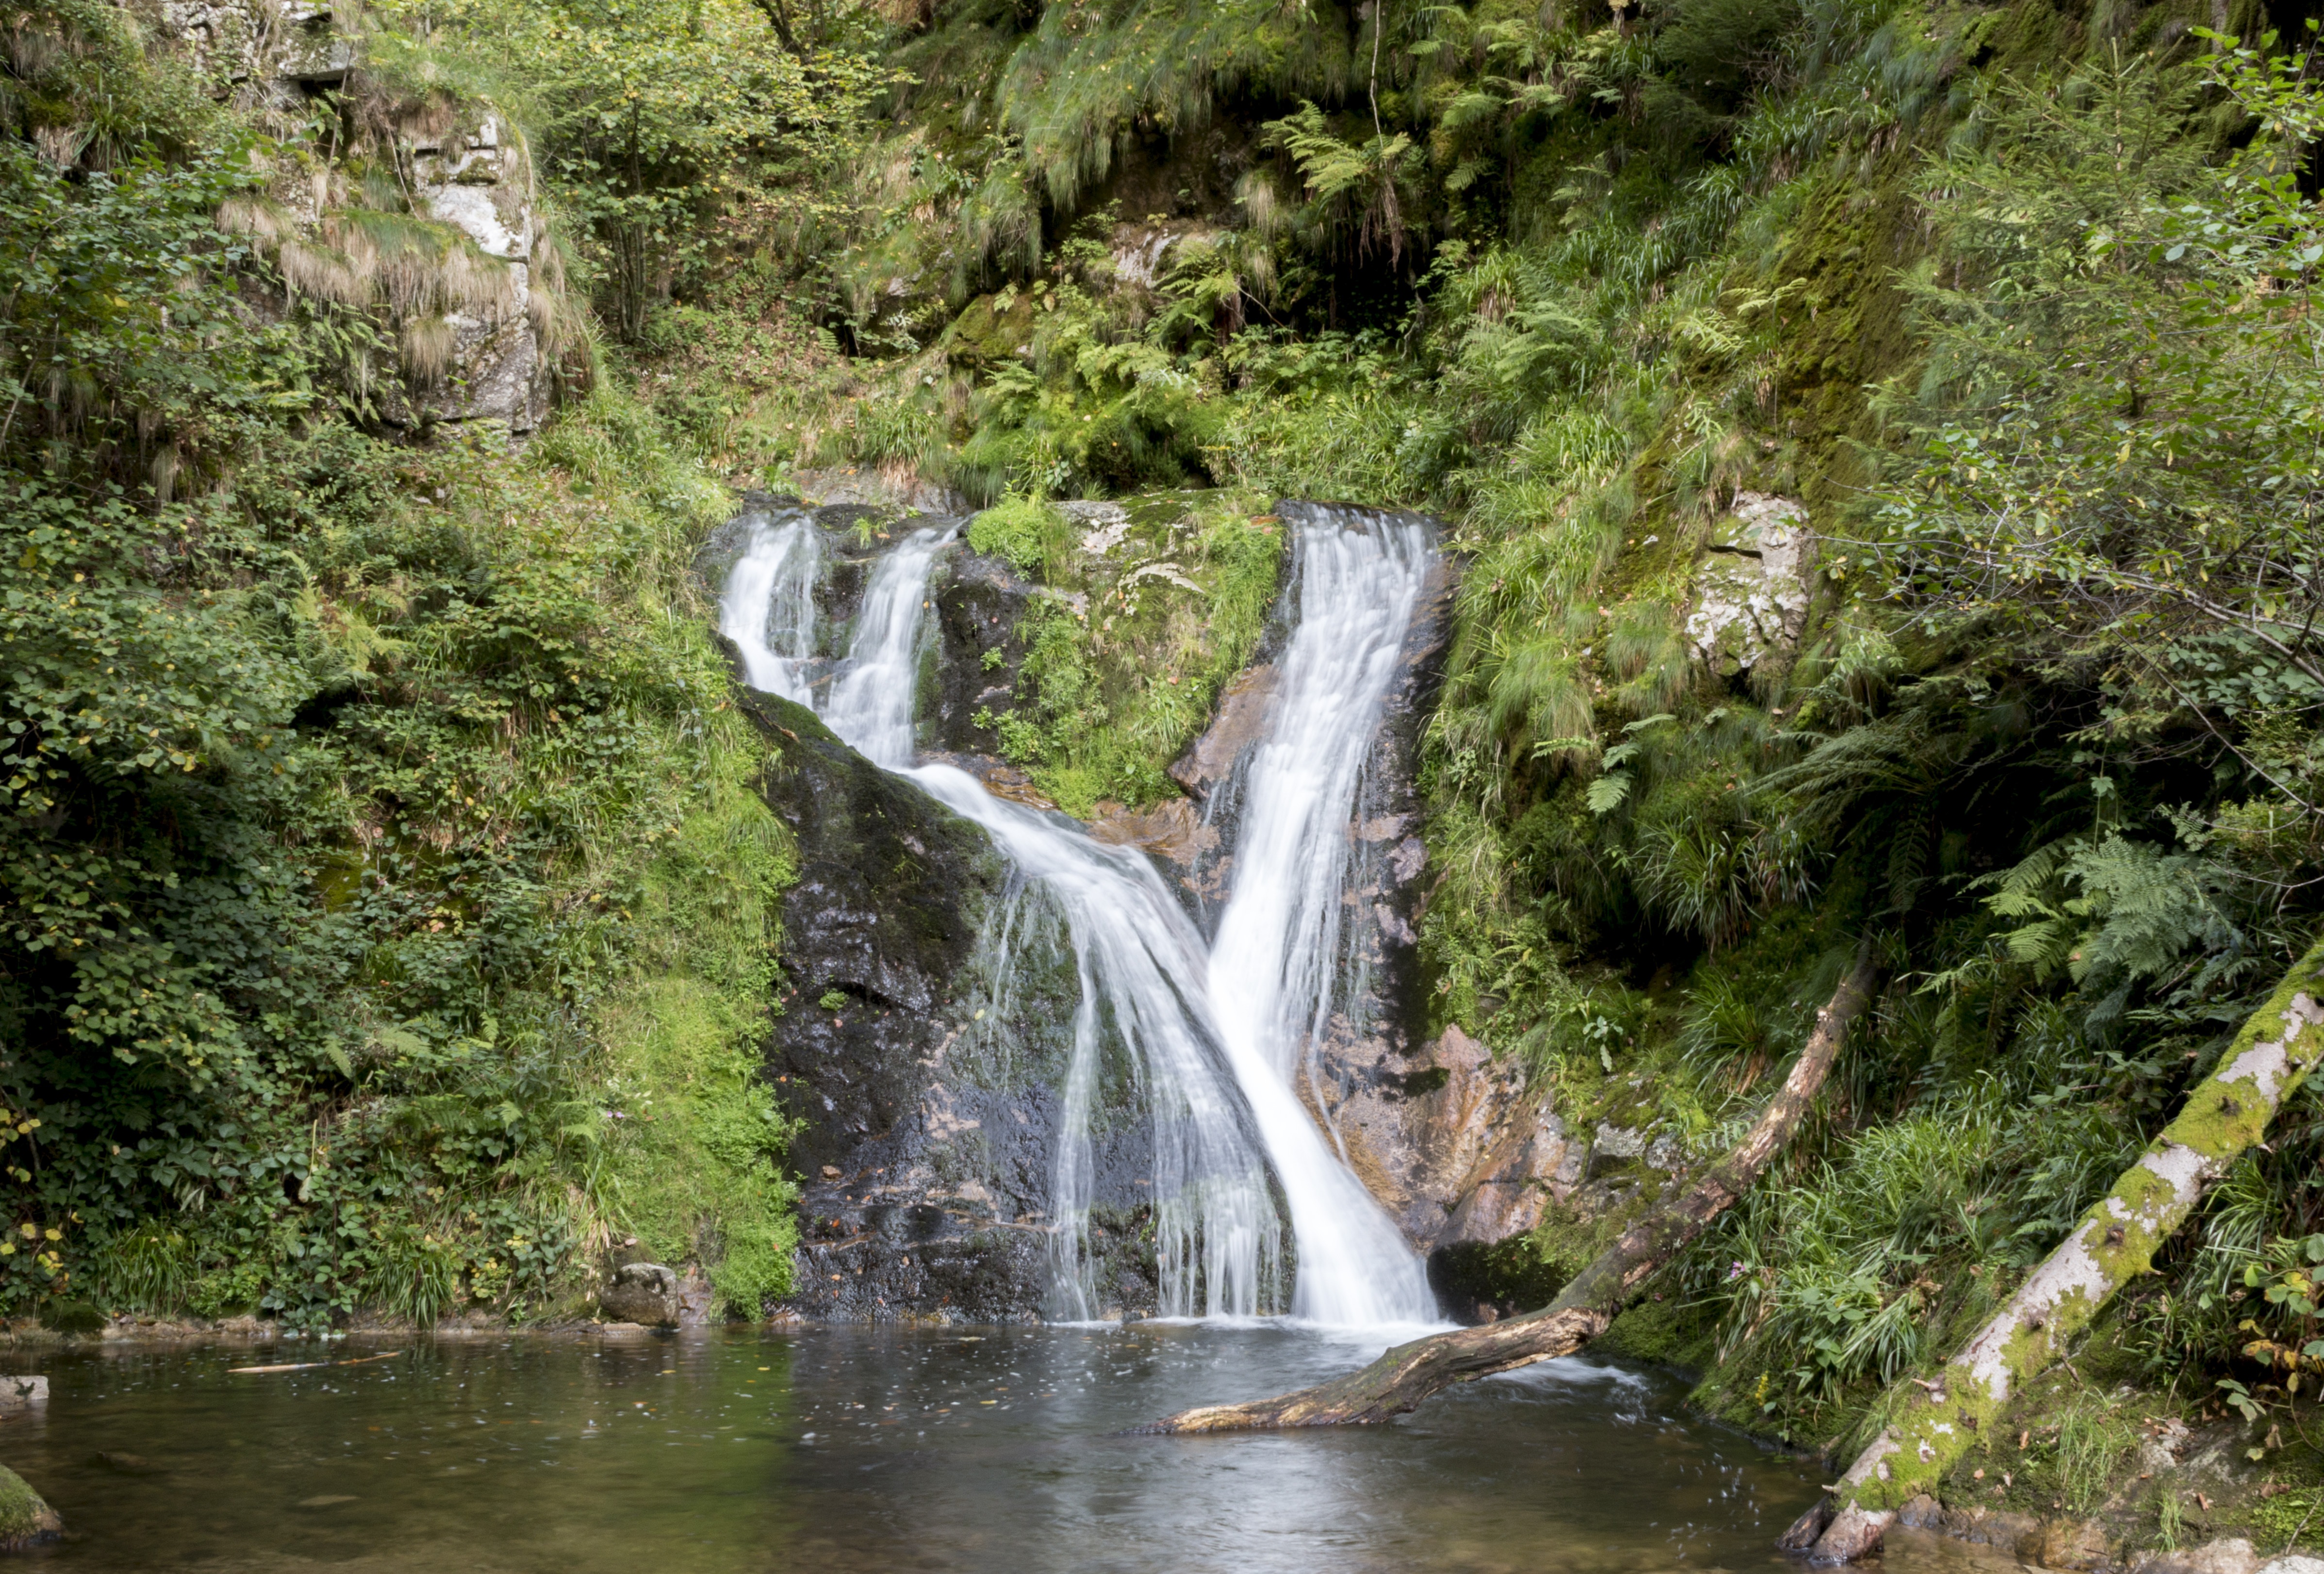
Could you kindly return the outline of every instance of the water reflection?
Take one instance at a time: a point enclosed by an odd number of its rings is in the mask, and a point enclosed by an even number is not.
[[[54,1395],[46,1419],[0,1429],[0,1456],[51,1496],[74,1533],[41,1560],[88,1569],[634,1570],[910,1569],[1053,1571],[1572,1570],[1576,1574],[1784,1567],[1768,1543],[1815,1491],[1810,1470],[1680,1414],[1677,1385],[1663,1376],[1577,1359],[1461,1390],[1391,1429],[1163,1441],[1113,1435],[1125,1426],[1199,1401],[1248,1396],[1342,1370],[1362,1352],[1296,1330],[1148,1325],[1130,1328],[754,1331],[603,1347],[542,1338],[438,1344],[367,1366],[261,1376],[233,1375],[247,1351],[69,1353],[45,1359]]]

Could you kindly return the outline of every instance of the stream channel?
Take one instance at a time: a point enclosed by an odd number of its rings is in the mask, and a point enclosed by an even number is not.
[[[728,580],[722,620],[755,686],[811,705],[842,740],[977,824],[1069,930],[1081,990],[1048,1208],[1050,1323],[1017,1326],[779,1326],[595,1339],[558,1335],[431,1340],[361,1365],[250,1373],[231,1368],[312,1357],[118,1348],[50,1354],[51,1405],[8,1428],[9,1458],[66,1515],[69,1538],[33,1556],[87,1569],[833,1570],[1170,1571],[1738,1569],[1786,1567],[1772,1540],[1816,1495],[1816,1468],[1683,1414],[1674,1376],[1585,1357],[1464,1386],[1391,1427],[1211,1438],[1132,1438],[1122,1430],[1187,1406],[1281,1392],[1342,1371],[1439,1323],[1419,1256],[1347,1166],[1295,1091],[1345,973],[1349,823],[1391,670],[1434,550],[1424,521],[1300,504],[1288,624],[1268,732],[1240,778],[1234,889],[1203,927],[1139,851],[1099,842],[1066,817],[995,797],[965,769],[915,760],[914,696],[931,563],[954,543],[957,523],[915,530],[885,555],[866,588],[842,660],[816,668],[816,539],[802,515],[761,530]],[[1159,1320],[1104,1323],[1089,1242],[1093,1068],[1111,1036],[1135,1056],[1150,1129]],[[1895,1533],[1887,1561],[1904,1571],[1971,1566],[1978,1554]]]

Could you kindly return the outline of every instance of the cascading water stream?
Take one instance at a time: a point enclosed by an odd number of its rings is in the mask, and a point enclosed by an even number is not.
[[[1294,1310],[1314,1321],[1369,1326],[1434,1320],[1420,1262],[1305,1114],[1286,1079],[1314,1017],[1327,1008],[1348,815],[1387,680],[1427,560],[1425,534],[1400,525],[1368,548],[1345,542],[1370,538],[1333,518],[1303,529],[1301,621],[1286,664],[1285,717],[1303,729],[1298,747],[1253,762],[1246,792],[1252,805],[1272,805],[1266,881],[1301,881],[1286,900],[1253,889],[1243,873],[1223,921],[1274,960],[1259,968],[1222,966],[1142,852],[1097,842],[1070,821],[997,799],[970,775],[948,765],[910,766],[916,678],[929,574],[952,529],[917,530],[880,561],[820,714],[835,732],[876,763],[910,777],[942,803],[982,826],[1021,876],[1056,906],[1070,933],[1082,986],[1052,1192],[1058,1311],[1077,1321],[1097,1311],[1087,1234],[1093,1183],[1089,1124],[1101,1045],[1110,1032],[1131,1051],[1153,1124],[1157,1243],[1163,1314],[1249,1317],[1280,1306],[1280,1224],[1268,1182],[1270,1165],[1289,1208],[1299,1256]],[[751,681],[764,688],[741,628],[768,645],[770,619],[749,610],[806,599],[793,577],[818,567],[781,529],[755,533],[725,592],[721,627],[743,646]],[[1359,630],[1352,654],[1340,657],[1330,621],[1346,619]],[[1306,768],[1305,749],[1330,741],[1338,749],[1321,778]],[[1211,993],[1222,979],[1235,996],[1231,1030]],[[1320,874],[1299,866],[1301,849],[1329,864]],[[798,666],[764,668],[798,687]],[[1311,640],[1310,618],[1327,620]]]
[[[1267,734],[1244,768],[1231,891],[1212,947],[1208,990],[1223,1044],[1247,1096],[1285,1192],[1299,1254],[1295,1312],[1317,1322],[1363,1325],[1433,1320],[1436,1311],[1421,1261],[1351,1171],[1332,1152],[1293,1089],[1331,1015],[1342,948],[1341,922],[1351,856],[1349,830],[1360,778],[1433,552],[1423,525],[1310,504],[1285,510],[1297,528],[1295,626],[1282,658]]]
[[[1154,1132],[1156,1236],[1161,1309],[1167,1315],[1256,1316],[1280,1302],[1281,1239],[1262,1151],[1248,1130],[1233,1087],[1221,1073],[1200,1001],[1205,960],[1200,936],[1141,853],[1096,842],[1067,822],[994,798],[970,775],[948,765],[910,766],[919,641],[932,568],[953,529],[917,530],[881,558],[868,583],[847,655],[834,675],[819,713],[835,733],[875,763],[911,778],[942,803],[982,826],[1021,877],[1057,906],[1072,939],[1081,989],[1052,1194],[1053,1248],[1060,1313],[1068,1321],[1086,1321],[1099,1311],[1087,1237],[1093,1174],[1090,1137],[1092,1102],[1103,1035],[1118,1035],[1140,1069]],[[790,593],[781,567],[750,578],[752,594],[780,599]],[[770,557],[783,547],[771,537],[752,546]],[[747,555],[729,584],[743,584]]]
[[[743,658],[747,680],[752,686],[798,703],[808,703],[803,670],[814,655],[815,612],[814,590],[821,571],[821,539],[809,512],[803,509],[784,509],[773,519],[753,519],[745,552],[733,566],[721,597],[720,631],[735,643]]]

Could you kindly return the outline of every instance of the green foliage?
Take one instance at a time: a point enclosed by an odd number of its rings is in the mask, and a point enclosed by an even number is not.
[[[0,204],[14,285],[0,312],[0,482],[8,538],[0,569],[0,904],[9,1238],[0,1245],[0,1300],[53,1308],[84,1294],[151,1312],[258,1311],[315,1324],[370,1306],[421,1321],[473,1302],[521,1316],[573,1300],[588,1238],[625,1225],[601,1087],[650,1085],[658,1069],[611,1005],[657,944],[653,871],[703,825],[729,825],[750,760],[681,576],[690,535],[725,510],[724,495],[671,451],[650,414],[606,391],[541,436],[521,465],[487,442],[413,446],[369,426],[367,306],[294,293],[284,310],[248,304],[311,262],[267,216],[256,171],[318,150],[269,143],[120,41],[117,13],[101,8],[43,20],[61,35],[12,108],[46,125],[101,102],[107,132],[61,161],[14,140],[0,153]],[[701,1143],[759,1193],[734,1219],[736,1299],[779,1283],[787,1193],[767,1161],[787,1133],[761,1118],[743,1143],[733,1114],[752,1096],[738,1084],[700,1095]],[[728,943],[756,958],[709,983],[732,1024],[756,1020],[772,1001],[764,913]],[[363,208],[342,217],[448,267],[433,231],[406,214]],[[770,851],[751,866],[772,890],[788,867]]]
[[[2124,670],[2108,693],[2108,732],[2126,741],[2166,736],[2192,719],[2229,751],[2261,792],[2316,815],[2324,660],[2314,641],[2324,584],[2315,556],[2324,421],[2291,368],[2311,365],[2320,346],[2307,295],[2324,238],[2292,168],[2324,117],[2301,58],[2238,48],[2213,58],[2202,77],[2138,61],[2074,75],[2046,93],[2006,87],[1987,103],[1981,152],[1949,161],[1927,198],[1953,281],[1927,277],[1914,290],[1935,352],[1906,419],[1928,456],[1889,502],[1880,560],[1925,626],[1999,625],[2061,659],[2109,659]],[[2219,165],[2207,165],[2184,129],[2202,86],[2224,87],[2257,122],[2258,136]]]
[[[607,315],[623,340],[641,338],[650,306],[670,289],[674,275],[698,274],[722,241],[720,220],[746,216],[754,226],[799,233],[848,212],[846,199],[819,178],[845,162],[869,103],[896,79],[866,54],[867,20],[850,7],[816,8],[817,28],[804,35],[781,3],[757,7],[734,0],[608,5],[586,0],[546,6],[465,0],[410,14],[406,23],[423,58],[445,44],[494,60],[539,113],[545,169],[567,214],[594,237]]]
[[[1012,496],[978,513],[969,524],[968,540],[973,550],[1003,558],[1020,573],[1030,574],[1039,570],[1064,549],[1068,523],[1056,509],[1035,499]]]
[[[1756,1191],[1718,1229],[1692,1272],[1722,1305],[1719,1351],[1721,1401],[1791,1436],[1829,1427],[1835,1414],[1948,1354],[1999,1304],[2006,1276],[2035,1264],[2132,1155],[2128,1135],[2102,1110],[2030,1109],[1990,1082],[1853,1135],[1784,1186]]]
[[[1139,805],[1178,794],[1165,770],[1207,722],[1218,694],[1249,660],[1274,597],[1282,555],[1279,527],[1271,516],[1253,515],[1248,493],[1188,493],[1139,500],[1128,531],[1101,557],[1084,553],[1063,515],[1047,505],[1020,502],[982,513],[971,525],[971,544],[1039,562],[1050,588],[1075,590],[1089,600],[1085,615],[1060,598],[1035,602],[1014,632],[1023,648],[1014,710],[978,721],[995,729],[1005,756],[1028,768],[1035,783],[1070,813],[1086,815],[1102,798]]]
[[[604,1138],[590,1177],[606,1217],[632,1231],[639,1247],[660,1261],[700,1260],[726,1304],[752,1318],[789,1288],[797,1191],[777,1164],[792,1132],[758,1070],[764,1021],[774,1005],[777,897],[797,875],[787,835],[749,784],[761,760],[749,733],[726,712],[706,737],[706,799],[647,870],[639,901],[640,934],[627,979],[599,1015],[614,1070],[603,1084]]]

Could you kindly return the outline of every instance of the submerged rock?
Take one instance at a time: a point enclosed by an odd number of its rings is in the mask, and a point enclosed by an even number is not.
[[[0,1467],[0,1552],[16,1551],[55,1539],[62,1530],[62,1519],[22,1477],[5,1467]]]

